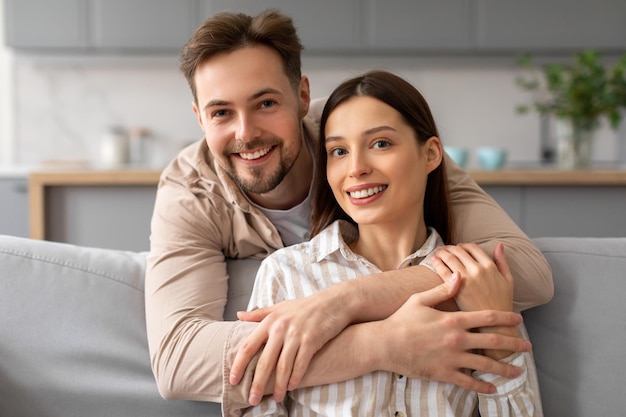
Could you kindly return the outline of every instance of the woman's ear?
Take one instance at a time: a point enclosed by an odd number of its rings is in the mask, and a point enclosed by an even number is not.
[[[429,173],[436,169],[440,165],[443,158],[443,148],[440,140],[437,136],[433,136],[428,139],[424,145],[424,153],[426,157],[427,163],[427,169],[428,173]]]

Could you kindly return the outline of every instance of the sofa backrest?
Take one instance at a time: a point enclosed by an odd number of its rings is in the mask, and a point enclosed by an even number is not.
[[[123,416],[221,416],[220,405],[187,401],[165,401],[159,396],[149,363],[145,325],[143,284],[146,254],[91,248],[0,235],[0,416]],[[553,269],[555,296],[551,303],[524,312],[526,326],[529,332],[537,365],[545,416],[553,417],[622,416],[626,407],[623,392],[626,370],[623,348],[626,341],[626,304],[623,299],[626,289],[626,239],[594,238],[541,238],[535,240]],[[227,263],[232,278],[229,284],[229,301],[225,313],[226,319],[234,319],[236,311],[246,308],[259,260],[238,260]]]
[[[0,416],[22,417],[39,416],[59,417],[74,416],[131,416],[135,417],[182,416],[221,416],[220,404],[185,401],[168,401],[160,398],[150,366],[145,326],[144,291],[145,254],[81,247],[65,244],[0,236]]]
[[[542,251],[552,268],[556,295],[548,304],[524,311],[525,322],[533,345],[545,416],[554,417],[626,416],[626,401],[624,386],[626,382],[626,301],[626,238],[536,238],[535,242]]]

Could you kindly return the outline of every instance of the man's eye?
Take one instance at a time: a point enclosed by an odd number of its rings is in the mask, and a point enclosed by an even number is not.
[[[276,104],[275,101],[271,100],[265,100],[261,102],[261,107],[264,108],[269,108],[275,105]]]
[[[228,113],[228,111],[224,109],[219,109],[221,110],[217,110],[211,113],[211,117],[218,118],[226,116]]]

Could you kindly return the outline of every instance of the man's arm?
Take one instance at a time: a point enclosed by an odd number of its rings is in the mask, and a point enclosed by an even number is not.
[[[513,313],[487,311],[467,313],[454,313],[438,312],[438,323],[430,323],[432,315],[423,314],[434,310],[409,301],[413,295],[434,288],[442,282],[437,274],[422,265],[398,270],[364,276],[337,284],[306,298],[282,302],[274,306],[240,314],[240,318],[248,320],[262,320],[259,326],[246,340],[238,351],[230,373],[230,383],[237,384],[244,372],[255,366],[249,402],[256,405],[262,396],[271,392],[268,384],[274,383],[274,396],[279,401],[287,390],[300,386],[312,386],[354,378],[377,368],[395,372],[399,363],[414,364],[417,368],[404,368],[417,378],[432,375],[434,379],[458,384],[465,388],[487,393],[491,386],[465,376],[460,369],[469,367],[504,376],[514,375],[514,368],[482,356],[468,353],[470,349],[498,349],[503,346],[510,346],[515,352],[526,348],[525,341],[504,336],[492,337],[472,333],[470,329],[482,322],[479,327],[517,325],[521,318]],[[397,341],[404,336],[416,343],[398,345],[393,355],[386,345],[392,340]],[[265,346],[256,364],[246,367],[249,358]],[[438,357],[445,352],[445,360],[432,361],[433,353]],[[433,332],[432,326],[439,323],[438,332]]]
[[[206,199],[202,199],[193,194],[186,185],[165,175],[159,185],[152,222],[151,249],[148,259],[145,287],[146,317],[148,341],[153,372],[161,395],[166,398],[219,402],[227,401],[234,408],[246,408],[252,376],[244,377],[241,386],[232,386],[224,379],[224,372],[241,343],[259,324],[240,322],[223,322],[223,312],[227,299],[228,277],[220,237],[224,235],[209,214],[212,209]]]
[[[455,222],[456,241],[460,243],[476,243],[488,254],[494,253],[496,243],[501,242],[506,247],[508,263],[515,281],[514,292],[514,311],[520,311],[546,303],[552,298],[554,290],[551,269],[545,258],[538,249],[505,212],[491,197],[487,195],[465,171],[460,168],[446,154],[445,159],[450,187],[450,192]]]

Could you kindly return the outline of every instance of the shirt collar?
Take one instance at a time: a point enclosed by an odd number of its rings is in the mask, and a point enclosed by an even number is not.
[[[355,261],[359,259],[358,255],[354,254],[348,245],[353,242],[358,238],[358,228],[353,224],[344,220],[337,220],[313,238],[312,243],[319,249],[311,254],[311,262],[320,262],[334,253],[339,252],[347,261]],[[434,228],[429,227],[427,239],[421,247],[404,259],[398,267],[398,269],[418,264],[430,253],[443,244],[441,237]]]

